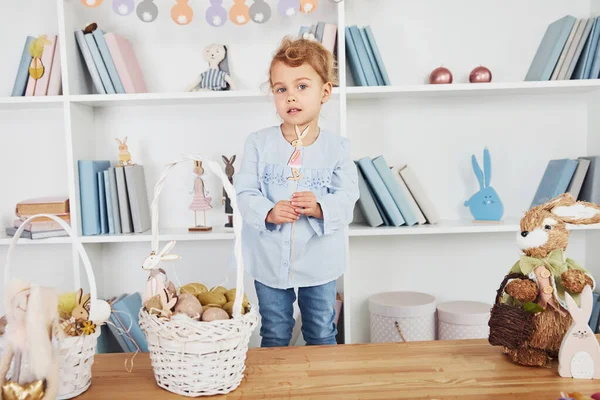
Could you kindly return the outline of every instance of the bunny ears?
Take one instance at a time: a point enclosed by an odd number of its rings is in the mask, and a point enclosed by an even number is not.
[[[299,126],[295,125],[294,126],[296,134],[296,135],[299,139],[303,139],[307,134],[309,129],[309,125],[308,125],[300,132]]]
[[[600,223],[600,207],[596,204],[584,201],[578,201],[568,192],[562,194],[543,204],[536,206],[531,210],[540,209],[548,211],[564,222],[570,224],[589,224]]]
[[[122,141],[120,140],[122,139],[116,138],[114,139],[118,142],[116,143],[122,144],[126,144],[127,142],[127,137],[126,135]]]
[[[472,164],[474,172],[478,180],[481,190],[485,187],[489,187],[491,179],[491,159],[489,151],[487,147],[484,150],[484,172],[482,172],[480,167],[475,156],[476,155],[472,155]]]

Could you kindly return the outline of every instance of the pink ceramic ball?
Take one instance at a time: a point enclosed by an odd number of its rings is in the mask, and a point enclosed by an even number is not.
[[[469,77],[469,82],[474,83],[491,82],[492,78],[492,76],[491,71],[487,68],[483,66],[478,66],[472,70]]]
[[[448,84],[452,83],[453,79],[452,73],[447,68],[443,67],[438,67],[431,72],[429,79],[430,84]]]

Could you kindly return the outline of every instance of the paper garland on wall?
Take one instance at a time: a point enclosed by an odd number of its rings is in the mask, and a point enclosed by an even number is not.
[[[135,6],[134,0],[113,0],[112,7],[114,12],[119,15],[124,16],[129,15],[134,10]]]
[[[229,14],[229,19],[237,25],[244,25],[250,21],[250,15],[248,6],[245,4],[245,0],[233,0],[235,4],[231,8]]]
[[[226,9],[222,5],[222,0],[210,0],[211,5],[207,9],[205,14],[205,18],[208,24],[214,27],[219,27],[224,25],[227,20],[227,13]]]
[[[92,8],[95,7],[99,6],[102,4],[103,0],[81,0],[81,3],[88,7]]]
[[[283,16],[292,16],[296,14],[298,12],[299,8],[299,1],[297,0],[279,0],[278,9],[279,9],[279,13]]]
[[[136,9],[137,14],[139,19],[143,22],[149,23],[155,21],[158,15],[158,7],[154,4],[154,0],[142,0],[138,5]]]
[[[259,23],[265,23],[270,19],[271,15],[271,7],[263,0],[254,0],[254,2],[250,8],[250,17],[254,22]]]
[[[316,9],[318,4],[318,0],[300,0],[300,11],[305,14],[308,14],[312,12]]]
[[[183,25],[187,25],[192,21],[193,17],[193,12],[192,8],[188,4],[189,0],[175,0],[176,4],[173,7],[171,11],[171,17],[176,24]]]

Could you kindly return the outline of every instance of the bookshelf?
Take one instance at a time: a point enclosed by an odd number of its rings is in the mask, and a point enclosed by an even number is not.
[[[369,333],[368,296],[381,291],[410,289],[432,293],[440,302],[453,299],[491,301],[503,275],[519,257],[515,242],[519,218],[530,202],[549,159],[600,154],[599,80],[522,82],[548,23],[568,13],[581,18],[600,11],[600,0],[531,0],[524,5],[513,0],[485,3],[467,0],[458,8],[441,0],[418,2],[387,0],[320,2],[315,14],[287,19],[274,13],[269,24],[211,28],[202,18],[207,1],[194,1],[195,20],[185,28],[174,25],[169,16],[169,6],[161,6],[156,23],[142,24],[134,14],[122,18],[113,13],[108,2],[96,10],[85,8],[79,0],[25,0],[11,3],[2,17],[4,40],[0,42],[8,60],[0,68],[6,78],[0,82],[0,122],[2,147],[10,150],[0,161],[3,188],[11,188],[0,200],[0,218],[5,227],[12,222],[14,204],[22,198],[43,195],[69,194],[73,221],[80,236],[77,169],[78,159],[117,159],[116,137],[126,136],[134,162],[144,165],[149,196],[166,163],[191,150],[219,161],[222,155],[242,154],[243,141],[249,132],[279,122],[265,86],[269,56],[283,35],[296,35],[300,26],[323,21],[344,25],[371,26],[393,85],[378,87],[357,87],[346,67],[345,32],[338,30],[338,55],[341,83],[323,112],[321,126],[351,139],[354,158],[383,154],[388,162],[410,164],[443,218],[436,225],[392,228],[367,228],[358,216],[348,230],[348,270],[338,283],[344,294],[345,342],[368,342]],[[231,262],[232,232],[221,227],[227,221],[220,204],[221,187],[215,176],[205,176],[215,209],[207,213],[213,232],[188,234],[193,217],[187,210],[193,167],[178,166],[170,175],[160,200],[160,239],[178,241],[174,251],[182,256],[176,268],[179,280],[233,285],[236,274]],[[108,95],[96,95],[71,33],[93,20],[104,30],[118,32],[133,42],[151,93]],[[81,236],[97,276],[100,295],[107,296],[143,289],[145,276],[140,263],[150,250],[150,232],[144,234]],[[9,98],[25,34],[57,33],[62,44],[63,96]],[[69,263],[78,263],[68,237],[34,241],[22,240],[14,261],[28,263],[22,277],[39,276],[64,290],[72,290]],[[503,224],[473,224],[468,209],[461,205],[478,187],[470,165],[471,153],[481,159],[484,145],[490,147],[493,169],[492,183],[506,206]],[[226,43],[230,52],[230,66],[239,91],[184,93],[183,89],[205,66],[200,49],[212,42]],[[573,227],[568,254],[596,274],[600,273],[600,250],[594,245],[600,238],[600,227]],[[429,72],[443,63],[454,73],[453,85],[425,85]],[[469,70],[482,63],[493,72],[492,84],[469,84]],[[5,256],[10,239],[0,234],[0,258]],[[251,301],[256,301],[252,280],[246,276],[245,286]],[[28,7],[39,8],[44,16],[25,17]],[[250,346],[259,345],[258,330]]]

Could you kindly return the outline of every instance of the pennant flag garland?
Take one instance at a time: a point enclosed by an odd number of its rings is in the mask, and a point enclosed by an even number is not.
[[[263,0],[254,0],[254,2],[250,8],[250,17],[254,22],[262,24],[266,22],[270,19],[271,13],[271,9],[269,5]]]
[[[81,0],[81,3],[88,7],[92,8],[95,7],[99,6],[102,4],[103,0]]]
[[[149,23],[155,21],[158,15],[158,8],[154,1],[155,0],[142,0],[138,5],[136,9],[137,14],[139,19],[143,22]]]
[[[245,0],[233,0],[235,4],[231,8],[229,13],[229,17],[233,23],[239,25],[243,25],[249,22],[250,18],[249,9],[247,5],[245,4]]]
[[[119,15],[124,16],[128,15],[133,11],[135,7],[134,0],[113,0],[112,7],[114,12]]]
[[[192,21],[193,17],[193,12],[192,8],[188,4],[189,0],[175,0],[176,4],[173,7],[171,11],[171,17],[176,24],[183,25],[188,25]]]
[[[210,0],[210,5],[207,9],[205,14],[205,18],[208,24],[214,27],[219,27],[224,25],[227,20],[227,13],[226,9],[222,5],[222,0]]]

